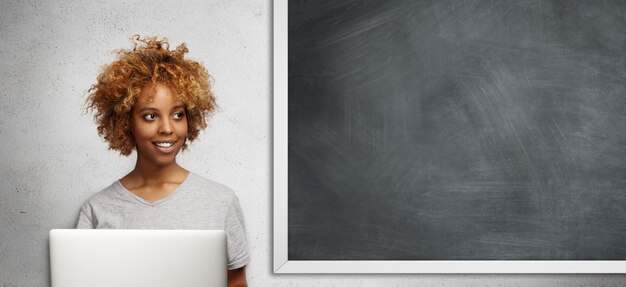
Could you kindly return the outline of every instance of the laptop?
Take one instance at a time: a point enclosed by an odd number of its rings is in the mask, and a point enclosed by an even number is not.
[[[198,287],[224,287],[227,283],[227,264],[226,233],[220,230],[131,230],[95,229],[52,229],[50,233],[51,287],[109,287],[113,286],[122,287],[171,287],[175,286]]]

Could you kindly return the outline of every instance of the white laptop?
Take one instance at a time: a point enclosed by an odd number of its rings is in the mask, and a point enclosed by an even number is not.
[[[226,233],[220,230],[151,230],[55,229],[50,231],[50,254],[52,287],[140,287],[144,286],[155,287],[172,287],[176,286],[195,287],[224,287],[227,283],[227,262]]]

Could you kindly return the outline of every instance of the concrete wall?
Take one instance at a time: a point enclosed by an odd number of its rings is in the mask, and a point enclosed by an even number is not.
[[[272,9],[270,0],[228,1],[194,1],[183,4],[179,1],[62,1],[0,1],[0,207],[0,283],[3,287],[16,286],[49,286],[49,273],[47,232],[53,228],[73,228],[79,205],[87,198],[131,170],[134,164],[134,156],[124,158],[108,150],[97,134],[91,115],[82,113],[86,91],[96,78],[101,66],[113,60],[112,49],[131,47],[127,37],[134,34],[167,36],[173,46],[185,41],[190,47],[189,57],[203,62],[215,78],[215,90],[221,110],[210,120],[208,128],[180,159],[181,166],[234,188],[239,196],[246,220],[252,260],[248,268],[248,279],[251,286],[552,286],[618,286],[626,284],[626,277],[621,275],[307,275],[273,275],[271,269],[271,197],[271,21]]]

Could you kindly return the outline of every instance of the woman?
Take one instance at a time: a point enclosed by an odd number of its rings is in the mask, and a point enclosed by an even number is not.
[[[228,286],[246,286],[245,265],[250,262],[242,215],[238,200],[233,191],[225,186],[190,172],[176,163],[178,151],[187,149],[187,141],[192,142],[206,126],[205,117],[216,109],[215,99],[210,89],[209,74],[200,63],[183,58],[188,49],[184,43],[170,51],[167,39],[147,38],[143,39],[136,35],[132,39],[134,46],[132,50],[120,50],[118,59],[106,66],[89,91],[88,108],[96,111],[94,117],[98,125],[98,133],[108,143],[109,147],[127,157],[135,148],[138,154],[135,168],[125,176],[91,197],[80,208],[77,228],[146,229],[216,229],[225,230],[228,238]]]

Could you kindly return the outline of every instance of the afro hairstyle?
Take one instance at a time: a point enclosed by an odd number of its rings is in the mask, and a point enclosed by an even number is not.
[[[163,83],[177,93],[176,97],[185,104],[185,108],[188,124],[187,139],[191,142],[197,138],[200,131],[207,126],[205,118],[213,112],[217,107],[214,96],[211,90],[211,77],[203,65],[195,61],[183,58],[189,50],[184,42],[173,50],[169,50],[169,44],[166,38],[160,40],[156,37],[142,38],[138,35],[133,35],[130,40],[133,45],[132,49],[121,49],[114,51],[118,55],[116,60],[105,66],[97,78],[97,83],[92,85],[88,91],[87,110],[95,111],[94,118],[97,125],[98,134],[108,143],[110,149],[119,151],[121,155],[128,156],[136,146],[133,135],[132,110],[137,99],[146,85],[150,84],[151,88],[148,96],[151,101],[156,91],[156,83]],[[187,141],[181,149],[187,149]]]

